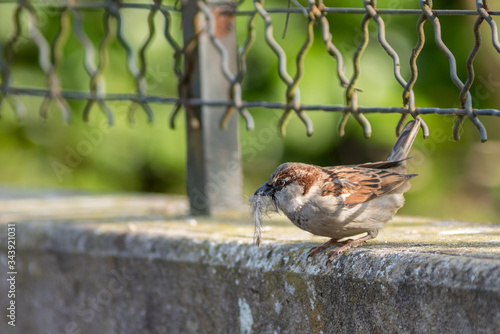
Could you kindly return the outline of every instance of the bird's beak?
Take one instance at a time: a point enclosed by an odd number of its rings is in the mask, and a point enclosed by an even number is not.
[[[264,196],[270,196],[274,194],[274,190],[269,184],[268,186],[267,182],[257,189],[258,190],[254,193],[254,197],[255,195]]]

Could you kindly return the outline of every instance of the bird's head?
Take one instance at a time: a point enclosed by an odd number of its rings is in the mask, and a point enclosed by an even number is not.
[[[254,196],[269,196],[277,207],[287,215],[292,214],[300,207],[309,200],[311,192],[315,185],[319,177],[320,171],[318,167],[299,163],[284,163],[277,168],[271,175],[267,182],[257,189]]]

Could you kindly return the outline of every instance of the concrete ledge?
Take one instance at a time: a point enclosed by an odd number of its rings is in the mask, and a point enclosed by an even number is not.
[[[7,273],[6,224],[16,223],[16,307],[16,328],[8,326],[6,315],[8,285],[5,279],[0,280],[2,311],[0,333],[498,333],[500,326],[500,225],[397,218],[376,239],[339,257],[331,264],[326,266],[326,254],[306,259],[307,251],[317,242],[325,241],[299,230],[280,217],[274,217],[272,224],[263,234],[263,248],[251,246],[253,228],[250,219],[227,217],[209,221],[185,217],[186,203],[183,199],[159,196],[80,196],[49,198],[0,199],[1,227],[0,273]]]

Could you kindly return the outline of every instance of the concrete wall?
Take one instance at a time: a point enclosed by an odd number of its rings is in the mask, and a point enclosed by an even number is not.
[[[0,280],[0,298],[3,312],[0,333],[500,333],[500,226],[494,225],[400,219],[389,224],[379,238],[338,257],[329,265],[324,254],[308,260],[307,251],[318,242],[324,241],[299,230],[281,218],[275,218],[263,235],[264,244],[260,249],[251,245],[253,229],[250,219],[224,218],[208,221],[183,217],[186,204],[183,200],[165,197],[143,198],[106,197],[107,207],[100,198],[77,197],[50,199],[18,199],[17,206],[12,202],[0,200],[1,224],[0,273],[8,273],[6,253],[6,223],[16,222],[16,327],[8,326],[6,314],[8,285],[6,279]],[[36,208],[46,210],[37,218]],[[130,204],[135,201],[143,204],[135,206]]]

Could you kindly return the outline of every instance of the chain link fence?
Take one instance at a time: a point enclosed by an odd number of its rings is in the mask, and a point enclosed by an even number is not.
[[[87,120],[93,106],[97,105],[105,114],[110,124],[114,122],[114,113],[108,101],[129,101],[128,119],[132,122],[137,109],[143,111],[149,121],[153,121],[154,115],[151,104],[164,104],[173,105],[169,124],[174,127],[180,111],[185,109],[188,126],[188,186],[192,208],[199,207],[199,212],[206,213],[211,206],[236,207],[235,200],[241,192],[241,178],[237,172],[230,182],[234,191],[208,191],[208,174],[221,169],[221,165],[207,162],[207,156],[220,158],[238,154],[238,137],[234,114],[238,113],[243,118],[247,129],[254,129],[254,121],[249,111],[256,107],[281,110],[282,114],[278,125],[280,133],[284,134],[289,119],[294,113],[304,124],[308,135],[313,135],[313,125],[307,114],[311,111],[339,112],[343,115],[337,130],[342,134],[351,115],[362,127],[366,137],[370,137],[372,130],[365,114],[374,113],[402,114],[396,129],[398,134],[409,116],[416,118],[427,114],[454,115],[458,118],[453,129],[453,137],[459,141],[461,126],[468,118],[478,130],[482,141],[487,141],[487,133],[478,116],[500,116],[499,109],[473,108],[474,102],[470,90],[475,81],[474,62],[482,45],[481,26],[489,26],[489,43],[500,53],[498,29],[493,17],[500,15],[500,11],[493,11],[488,8],[488,1],[476,0],[476,10],[434,8],[431,0],[420,0],[414,9],[377,8],[376,0],[360,2],[360,7],[329,7],[321,0],[297,1],[274,3],[270,7],[261,0],[254,0],[251,7],[248,2],[207,1],[185,0],[173,3],[160,0],[138,1],[114,0],[3,0],[0,7],[14,6],[11,34],[0,45],[0,111],[7,102],[20,119],[26,112],[22,96],[41,97],[39,112],[45,118],[54,103],[68,122],[74,113],[67,101],[72,100],[84,101],[83,118]],[[394,77],[401,89],[401,104],[388,107],[358,105],[360,89],[357,85],[362,70],[361,61],[370,39],[369,22],[375,21],[378,43],[392,60]],[[414,89],[419,73],[426,70],[418,65],[419,57],[424,46],[433,42],[448,60],[450,78],[456,88],[457,107],[417,107]],[[305,104],[301,102],[299,85],[305,72],[304,60],[314,42],[324,44],[324,52],[336,61],[336,71],[325,75],[335,75],[344,93],[344,104]],[[276,74],[287,88],[282,102],[244,100],[242,87],[248,71],[247,56],[258,39],[264,39],[266,45],[277,58],[278,70]],[[456,58],[442,39],[439,16],[472,16],[477,19],[470,28],[474,35],[474,44],[465,63],[467,76],[464,81],[458,75]],[[156,35],[160,35],[171,51],[173,71],[176,77],[177,92],[174,96],[153,95],[148,92],[147,74],[154,68],[146,55]],[[416,33],[417,42],[406,62],[410,64],[410,74],[406,79],[401,70],[401,59],[386,36],[385,22],[392,16],[418,17]],[[70,34],[76,35],[83,54],[83,66],[88,77],[88,90],[67,90],[61,83],[60,74],[65,45]],[[292,15],[291,22],[298,15],[305,17],[305,38],[295,56],[295,73],[291,75],[287,61],[290,57],[275,36],[273,15]],[[38,51],[38,63],[46,78],[46,87],[31,87],[17,84],[12,69],[16,62],[18,46],[28,40],[35,44]],[[352,73],[348,75],[345,64],[347,60],[339,48],[332,25],[333,14],[360,15],[360,39],[352,58]],[[134,79],[135,92],[106,93],[105,70],[112,60],[107,56],[110,45],[117,42],[125,52],[128,75]],[[147,33],[140,47],[135,47],[123,32],[123,13],[126,9],[148,13],[146,21],[133,21],[134,25],[147,26]],[[98,45],[87,35],[83,13],[98,12],[102,16],[104,32]],[[57,31],[50,37],[42,31],[41,13],[52,13],[49,19],[58,21]],[[245,37],[236,43],[235,22],[246,25]],[[182,18],[182,37],[177,26],[173,26],[173,17]],[[426,41],[425,26],[433,30],[434,41]],[[163,20],[163,29],[158,32],[155,22],[158,16]],[[227,133],[214,135],[215,127],[225,128]],[[424,137],[430,135],[426,123],[422,122]],[[263,34],[258,34],[256,24],[264,24]],[[193,192],[201,192],[197,201]]]

